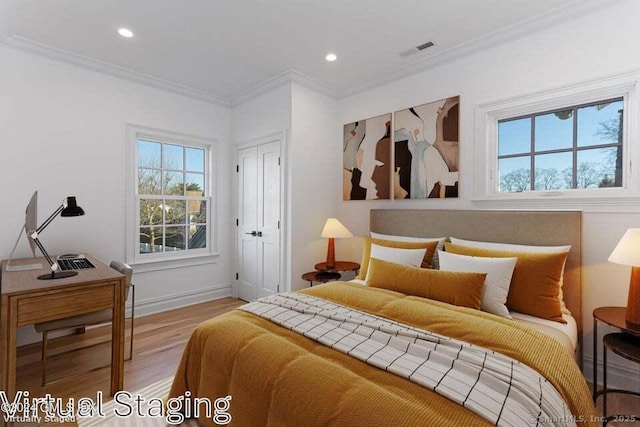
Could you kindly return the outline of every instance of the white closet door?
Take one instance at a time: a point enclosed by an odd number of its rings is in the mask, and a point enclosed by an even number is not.
[[[238,150],[237,229],[238,266],[237,287],[237,297],[247,301],[278,292],[280,285],[281,255],[280,246],[281,182],[282,178],[280,168],[280,141],[275,141],[256,146]]]

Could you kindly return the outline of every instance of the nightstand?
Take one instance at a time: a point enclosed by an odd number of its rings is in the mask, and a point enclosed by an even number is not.
[[[624,333],[611,333],[603,336],[603,390],[600,392],[603,396],[603,416],[604,418],[603,425],[614,419],[622,422],[629,421],[631,422],[640,421],[640,415],[619,415],[607,416],[607,394],[612,393],[622,393],[640,397],[640,393],[628,390],[610,389],[607,388],[607,354],[609,350],[622,357],[633,362],[640,364],[640,337]]]
[[[593,395],[594,403],[599,395],[603,394],[603,414],[605,418],[604,424],[614,419],[628,419],[624,416],[611,416],[607,417],[607,394],[612,393],[620,393],[629,394],[640,397],[640,393],[626,390],[610,389],[607,388],[607,353],[609,350],[626,359],[640,364],[640,325],[636,325],[626,322],[626,307],[601,307],[593,310],[594,326],[593,351],[593,385]],[[621,330],[622,332],[606,334],[603,338],[603,390],[597,391],[597,344],[598,338],[597,325],[599,321],[613,327]],[[640,419],[640,416],[629,415],[629,419],[633,418]]]
[[[323,271],[311,271],[313,272],[308,272],[302,275],[302,280],[309,281],[311,286],[313,286],[313,282],[324,283],[341,279],[341,274],[337,272]]]
[[[335,267],[331,269],[327,268],[327,263],[325,262],[318,263],[315,265],[315,269],[321,271],[331,271],[338,272],[353,271],[357,274],[360,268],[360,264],[355,262],[345,261],[335,261]]]

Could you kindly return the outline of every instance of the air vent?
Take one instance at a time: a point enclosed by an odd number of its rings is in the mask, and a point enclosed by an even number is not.
[[[416,47],[419,51],[421,51],[430,47],[434,45],[432,41],[431,43],[430,41]]]
[[[435,45],[434,44],[433,42],[429,41],[420,45],[407,50],[400,53],[400,56],[405,57],[415,54]]]

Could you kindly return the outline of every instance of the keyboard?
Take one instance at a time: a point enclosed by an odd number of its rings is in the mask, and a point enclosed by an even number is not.
[[[91,268],[96,268],[87,258],[78,258],[60,259],[56,260],[61,271],[73,270],[77,270]]]

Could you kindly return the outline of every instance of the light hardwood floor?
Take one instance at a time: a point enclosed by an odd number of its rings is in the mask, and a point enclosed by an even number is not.
[[[110,384],[110,325],[88,329],[84,334],[60,337],[49,341],[49,361],[47,371],[47,380],[53,382],[45,387],[41,387],[41,345],[37,343],[19,348],[17,360],[18,365],[17,390],[28,390],[32,397],[43,396],[48,393],[55,397],[68,398],[91,397],[95,402],[97,391],[103,391],[107,400]],[[135,391],[174,374],[178,365],[185,345],[195,326],[204,321],[242,305],[245,302],[231,297],[199,304],[162,313],[136,318],[134,333],[134,355],[133,360],[125,362],[124,390]],[[126,321],[125,358],[129,353],[129,321]],[[57,353],[93,344],[97,345],[55,357]],[[55,382],[57,378],[72,376]]]
[[[110,326],[88,329],[85,334],[58,338],[50,341],[50,354],[92,344],[101,343],[90,348],[50,358],[48,372],[49,380],[76,373],[77,376],[60,380],[44,387],[40,385],[41,376],[40,343],[18,348],[18,374],[17,385],[19,390],[29,390],[32,396],[42,396],[48,393],[55,397],[70,398],[90,397],[95,400],[97,391],[103,390],[108,396],[109,384],[109,368],[105,367],[82,373],[88,369],[108,365],[110,358]],[[197,324],[242,305],[243,301],[232,298],[225,298],[136,319],[134,339],[134,359],[125,363],[125,390],[132,391],[137,390],[174,374],[181,357],[183,349],[191,333]],[[619,396],[611,395],[609,399],[609,413],[640,414],[640,400],[629,396]],[[619,424],[609,423],[610,426],[640,426],[639,422]],[[128,339],[124,354],[128,355]],[[126,329],[128,338],[129,325],[127,320]],[[598,410],[603,399],[599,398]]]

